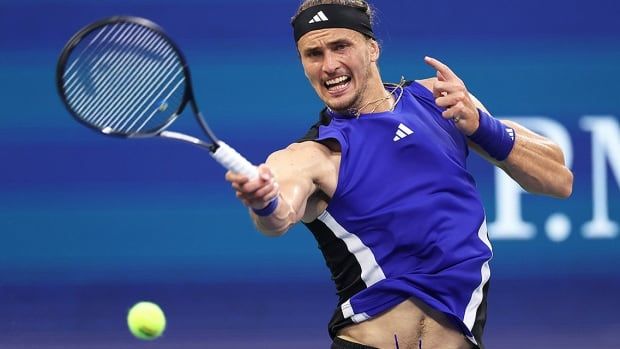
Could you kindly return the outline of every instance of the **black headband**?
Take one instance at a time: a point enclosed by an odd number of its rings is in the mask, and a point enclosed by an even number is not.
[[[301,12],[292,23],[294,30],[295,43],[305,34],[314,30],[332,28],[345,28],[354,30],[371,38],[375,39],[370,20],[364,9],[350,6],[334,4],[324,4],[311,7]]]

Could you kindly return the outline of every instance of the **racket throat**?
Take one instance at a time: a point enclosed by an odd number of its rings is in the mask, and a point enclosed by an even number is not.
[[[179,141],[191,144],[201,148],[209,150],[210,152],[214,152],[218,149],[218,145],[205,142],[195,137],[180,133],[172,131],[162,131],[159,135],[162,137]]]

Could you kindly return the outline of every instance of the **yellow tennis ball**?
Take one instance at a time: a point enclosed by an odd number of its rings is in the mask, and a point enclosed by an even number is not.
[[[134,336],[140,339],[147,340],[152,340],[160,336],[164,332],[166,325],[166,319],[164,314],[160,307],[156,303],[142,301],[136,304],[130,308],[127,317],[127,322],[129,329]]]

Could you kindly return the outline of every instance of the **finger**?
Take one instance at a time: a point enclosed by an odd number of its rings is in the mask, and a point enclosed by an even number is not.
[[[441,74],[446,81],[459,80],[460,80],[458,77],[448,66],[436,59],[428,56],[427,55],[424,59],[427,64],[434,68],[437,72],[441,73]]]
[[[436,75],[438,81],[442,81],[443,82],[447,80],[445,78],[442,73],[438,71],[437,70]]]
[[[265,187],[272,184],[272,180],[266,181],[259,179],[260,180],[255,180],[247,182],[240,186],[240,191],[241,191],[248,194],[255,195],[256,195],[256,192]]]
[[[465,90],[464,85],[459,82],[451,81],[435,81],[433,85],[433,88],[441,91],[451,93],[459,91],[463,91]]]
[[[265,200],[266,196],[275,190],[277,187],[276,183],[270,182],[270,184],[264,186],[256,190],[253,194],[254,198],[258,200]]]
[[[250,205],[250,201],[245,197],[243,193],[237,191],[236,196],[245,206],[249,206]]]
[[[437,106],[447,108],[451,107],[457,104],[458,103],[463,101],[464,97],[465,97],[463,93],[458,91],[453,93],[452,93],[436,98],[435,102]]]
[[[457,117],[462,120],[465,120],[462,118],[466,115],[465,110],[464,103],[460,102],[455,105],[447,109],[443,112],[442,111],[442,116],[447,119],[453,119]]]
[[[435,98],[442,97],[452,93],[457,93],[464,90],[464,86],[460,83],[456,82],[435,81],[433,85],[433,94]]]
[[[258,167],[259,178],[263,179],[263,180],[267,181],[273,178],[273,175],[270,168],[265,164],[260,164]]]
[[[249,181],[248,177],[244,175],[240,174],[230,171],[228,171],[225,176],[226,180],[232,183],[238,183],[242,184],[248,181]]]
[[[279,187],[276,182],[276,184],[274,188],[274,190],[265,196],[266,200],[270,201],[272,200],[279,195],[280,192]]]
[[[240,190],[248,193],[252,193],[266,185],[271,184],[274,180],[273,174],[267,165],[263,164],[258,166],[258,172],[259,174],[257,178],[250,180],[246,180],[240,183],[241,185]]]
[[[455,114],[455,110],[452,108],[448,108],[442,112],[442,117],[446,119],[452,119],[456,116]]]
[[[250,195],[254,193],[259,188],[251,186],[246,186],[246,183],[242,184],[235,182],[231,184],[231,186],[234,190],[242,193],[245,195]]]
[[[241,189],[239,184],[235,182],[233,182],[232,181],[231,186],[235,191],[240,191]]]
[[[275,197],[279,195],[279,187],[276,185],[272,187],[272,190],[265,194],[264,195],[262,199],[265,203],[272,201]]]
[[[445,91],[442,90],[440,85],[439,84],[440,81],[435,81],[435,82],[432,89],[433,95],[435,99],[444,95]]]
[[[266,207],[273,199],[279,195],[279,189],[276,187],[272,186],[270,191],[266,193],[260,197],[249,198],[249,202],[252,208],[253,207],[259,209]]]
[[[444,96],[449,92],[447,91],[446,90],[447,84],[445,81],[439,80],[439,76],[440,74],[441,73],[437,72],[437,76],[438,76],[437,80],[434,82],[433,87],[433,91],[432,91],[435,98],[438,98]]]

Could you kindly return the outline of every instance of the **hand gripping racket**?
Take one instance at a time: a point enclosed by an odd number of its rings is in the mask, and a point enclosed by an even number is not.
[[[98,21],[83,28],[70,39],[62,51],[57,65],[56,80],[59,93],[67,109],[81,123],[106,135],[133,138],[158,136],[185,142],[208,149],[213,158],[227,169],[247,176],[251,179],[257,177],[257,168],[232,148],[217,138],[210,129],[198,108],[193,94],[188,65],[180,50],[158,25],[144,18],[124,16],[115,16]],[[180,115],[189,103],[200,126],[207,136],[208,141],[167,129]]]

